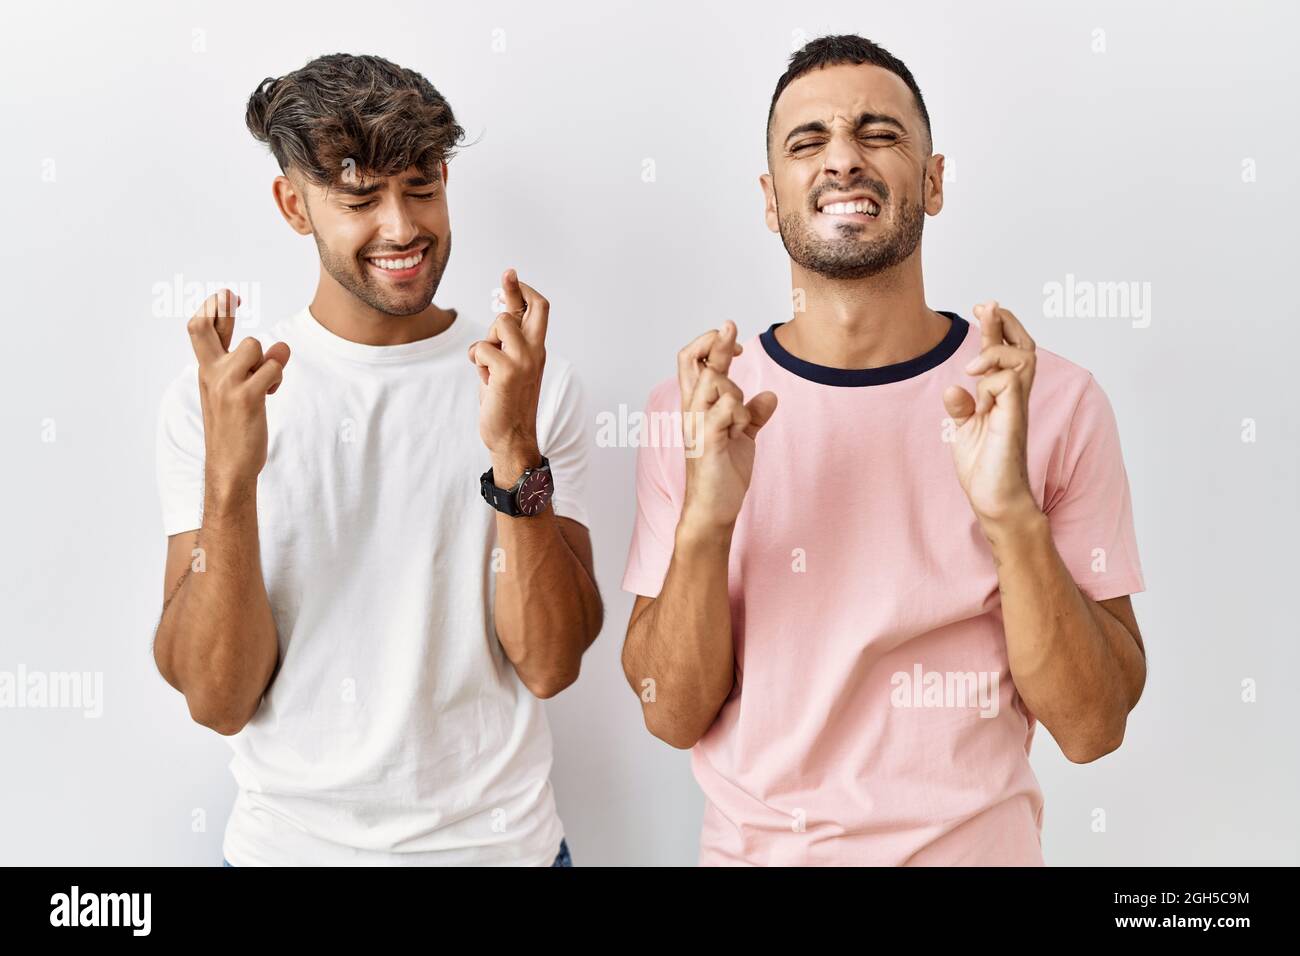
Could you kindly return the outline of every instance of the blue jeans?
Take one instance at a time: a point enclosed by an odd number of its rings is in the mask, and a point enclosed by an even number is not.
[[[554,867],[573,867],[569,849],[568,849],[566,840],[562,838],[561,844],[557,855],[551,866]],[[223,856],[223,867],[234,867]]]
[[[573,865],[566,840],[562,838],[561,844],[557,855],[551,866],[554,867],[573,867]]]

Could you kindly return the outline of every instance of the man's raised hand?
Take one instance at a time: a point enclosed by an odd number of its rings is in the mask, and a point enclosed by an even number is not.
[[[291,351],[285,342],[277,342],[264,352],[258,339],[249,336],[229,351],[239,298],[226,288],[207,298],[197,313],[189,320],[188,329],[199,368],[199,380],[206,449],[206,470],[209,484],[223,490],[255,481],[267,459],[266,396],[278,389]]]
[[[942,395],[945,409],[957,427],[951,445],[958,479],[979,519],[995,522],[1035,512],[1038,507],[1032,494],[1027,465],[1028,402],[1036,371],[1036,343],[1015,315],[993,301],[974,306],[982,337],[980,354],[965,367],[966,374],[979,377],[975,395],[958,385],[950,385]]]
[[[771,391],[762,392],[746,403],[739,387],[727,376],[732,359],[744,348],[737,343],[737,330],[734,322],[726,321],[721,330],[712,330],[694,340],[678,354],[678,376],[682,402],[684,436],[687,449],[685,500],[681,520],[712,530],[728,529],[734,525],[750,482],[756,448],[755,437],[776,410],[777,396]]]
[[[545,360],[545,340],[549,319],[549,302],[533,288],[519,281],[515,269],[507,269],[502,278],[504,312],[497,314],[484,339],[471,343],[467,357],[476,367],[483,385],[480,396],[480,435],[489,451],[502,459],[531,459],[536,457],[536,418]],[[525,467],[536,464],[533,459]]]

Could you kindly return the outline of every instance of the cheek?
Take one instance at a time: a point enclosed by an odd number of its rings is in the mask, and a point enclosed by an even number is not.
[[[355,259],[366,246],[371,236],[372,232],[360,217],[341,215],[328,225],[330,230],[326,238],[326,243],[336,257]]]
[[[445,201],[434,204],[433,208],[426,208],[417,220],[421,226],[423,231],[442,237],[449,232],[449,211]]]
[[[816,182],[817,170],[795,167],[786,173],[776,185],[776,191],[781,215],[793,213],[803,215],[807,214],[808,198]]]
[[[887,157],[883,157],[876,167],[881,177],[889,187],[893,196],[911,201],[918,201],[923,198],[924,180],[926,173],[924,165],[916,161],[911,157],[901,154],[893,154]]]

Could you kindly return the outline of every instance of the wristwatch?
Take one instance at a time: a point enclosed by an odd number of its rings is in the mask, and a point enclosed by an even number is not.
[[[493,479],[493,469],[489,468],[480,478],[481,495],[493,508],[511,517],[536,515],[546,507],[553,497],[554,483],[548,460],[544,455],[539,466],[526,469],[512,487],[506,489],[498,488]]]

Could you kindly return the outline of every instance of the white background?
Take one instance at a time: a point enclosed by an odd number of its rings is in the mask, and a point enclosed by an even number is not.
[[[0,49],[0,169],[4,193],[0,509],[0,669],[102,671],[105,700],[101,719],[59,709],[0,709],[0,863],[216,865],[233,789],[225,740],[190,721],[181,697],[158,677],[149,650],[161,603],[164,542],[154,484],[154,428],[161,389],[190,356],[183,316],[155,316],[158,282],[253,283],[264,322],[307,303],[318,272],[315,244],[290,232],[271,205],[272,159],[243,128],[244,103],[256,84],[327,52],[376,53],[422,72],[446,95],[473,142],[451,166],[453,258],[437,302],[487,321],[500,271],[510,264],[553,301],[550,348],[576,362],[596,412],[639,407],[686,340],[730,316],[746,338],[788,316],[788,269],[781,243],[763,227],[759,187],[768,99],[793,45],[827,32],[861,32],[902,57],[918,78],[932,114],[936,149],[951,157],[946,209],[925,227],[929,305],[970,315],[970,304],[994,296],[1023,319],[1039,344],[1093,370],[1117,410],[1148,591],[1133,599],[1150,656],[1149,680],[1121,750],[1087,766],[1068,764],[1046,731],[1037,736],[1032,760],[1046,794],[1044,850],[1049,864],[1298,863],[1295,729],[1297,477],[1297,95],[1293,4],[731,4],[221,4],[21,4],[8,9]],[[593,448],[592,527],[608,622],[576,685],[547,704],[556,742],[555,788],[576,865],[694,863],[702,802],[686,756],[649,736],[618,662],[631,597],[618,590],[634,512],[632,448]],[[1121,318],[1044,318],[1043,286],[1071,274],[1085,281],[1151,283],[1150,327]],[[1258,701],[1242,702],[1244,680],[1257,681]],[[1258,440],[1243,443],[1243,419],[1253,419]]]

